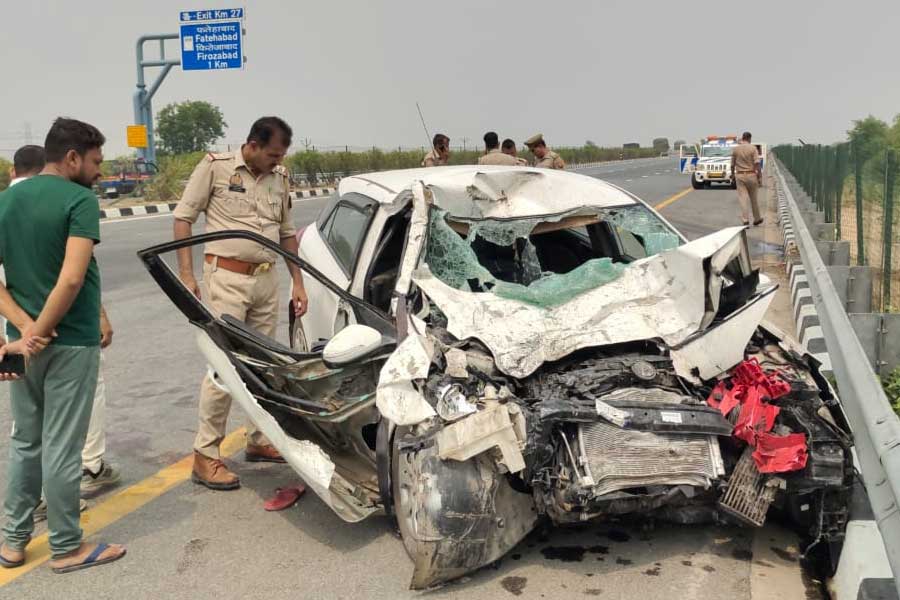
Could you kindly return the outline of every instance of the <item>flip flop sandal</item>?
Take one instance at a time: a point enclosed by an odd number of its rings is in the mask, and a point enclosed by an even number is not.
[[[64,567],[52,568],[53,572],[59,574],[64,574],[114,562],[125,556],[126,552],[124,549],[121,555],[98,560],[98,558],[103,552],[109,548],[109,544],[104,543],[100,543],[90,555],[81,563]]]
[[[0,567],[7,569],[11,569],[16,568],[23,566],[26,560],[23,552],[23,558],[18,561],[10,561],[0,556]],[[26,544],[30,543],[31,539],[29,538]]]
[[[284,510],[294,505],[305,491],[305,487],[299,484],[298,486],[286,488],[277,488],[274,496],[264,503],[264,509],[267,511],[277,511]]]
[[[25,557],[17,561],[10,561],[0,556],[0,567],[7,569],[11,569],[20,567],[24,565],[25,561]]]

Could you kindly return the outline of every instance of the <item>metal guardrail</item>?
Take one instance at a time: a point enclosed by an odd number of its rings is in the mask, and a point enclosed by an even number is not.
[[[900,596],[900,420],[894,412],[853,328],[814,241],[806,225],[779,161],[774,160],[777,178],[785,195],[793,225],[796,244],[807,272],[809,285],[831,359],[833,371],[843,407],[853,431],[857,456],[862,470],[862,477],[894,577],[894,583]]]

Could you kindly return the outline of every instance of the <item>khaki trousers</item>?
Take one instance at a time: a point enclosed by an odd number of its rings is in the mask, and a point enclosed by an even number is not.
[[[750,222],[750,213],[752,209],[753,223],[761,219],[760,214],[757,197],[759,183],[755,174],[736,174],[736,185],[738,198],[741,206],[741,214],[743,222]]]
[[[275,337],[278,321],[278,283],[275,268],[259,275],[243,275],[215,267],[204,262],[205,303],[217,316],[228,314],[242,321],[262,334],[271,337]],[[219,447],[226,433],[226,425],[232,402],[230,395],[222,391],[213,384],[207,374],[201,386],[198,429],[194,447],[197,452],[214,459],[220,458]],[[247,444],[252,445],[269,445],[268,441],[251,421],[247,423]]]

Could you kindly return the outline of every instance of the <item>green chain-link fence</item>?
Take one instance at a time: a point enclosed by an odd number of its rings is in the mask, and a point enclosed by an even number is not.
[[[900,250],[898,246],[899,216],[895,206],[900,185],[895,185],[900,161],[895,149],[886,144],[854,141],[826,146],[807,144],[803,146],[783,145],[774,148],[775,154],[797,179],[806,192],[825,215],[825,222],[835,224],[835,239],[849,241],[852,264],[872,266],[875,271],[873,291],[873,310],[887,312],[900,309]]]

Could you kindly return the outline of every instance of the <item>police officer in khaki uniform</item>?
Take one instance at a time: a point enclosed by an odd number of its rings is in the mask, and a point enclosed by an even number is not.
[[[757,193],[761,183],[760,158],[758,150],[751,142],[752,137],[750,132],[743,132],[740,144],[734,148],[731,159],[731,166],[734,177],[744,225],[749,225],[751,211],[753,218],[753,225],[759,225],[763,222],[758,205]]]
[[[518,166],[518,161],[513,157],[502,152],[500,148],[499,138],[496,132],[491,131],[484,134],[483,139],[485,143],[486,152],[478,160],[478,165],[495,165]]]
[[[516,160],[516,164],[520,166],[527,166],[528,162],[524,158],[518,157],[517,153],[517,149],[514,140],[507,138],[502,142],[501,147],[502,152],[507,155],[512,157]]]
[[[538,133],[526,140],[525,144],[535,156],[534,167],[554,169],[565,169],[565,164],[562,158],[556,153],[548,148],[543,138],[542,134]]]
[[[448,164],[450,153],[450,138],[444,134],[438,133],[433,136],[433,149],[427,153],[421,163],[423,167],[429,167],[444,166]]]
[[[291,254],[297,254],[298,246],[290,213],[291,208],[288,173],[281,163],[291,142],[292,131],[284,121],[276,117],[263,117],[253,124],[246,143],[236,152],[208,154],[195,169],[175,211],[174,237],[177,241],[192,235],[192,225],[203,212],[206,216],[206,232],[232,229],[250,231],[269,238]],[[203,278],[206,305],[218,314],[230,314],[266,336],[274,337],[278,320],[279,292],[275,268],[276,254],[249,240],[230,239],[207,243],[204,251]],[[193,481],[214,490],[228,490],[240,487],[239,478],[227,469],[220,458],[219,447],[226,433],[226,423],[231,405],[231,397],[216,387],[207,376],[201,386],[198,430],[194,445]],[[251,422],[247,427],[246,461],[284,462],[283,458]],[[297,317],[306,312],[307,300],[301,272],[295,265],[288,263],[293,284],[291,295]],[[178,251],[180,279],[200,299],[200,290],[194,275],[190,247]]]

